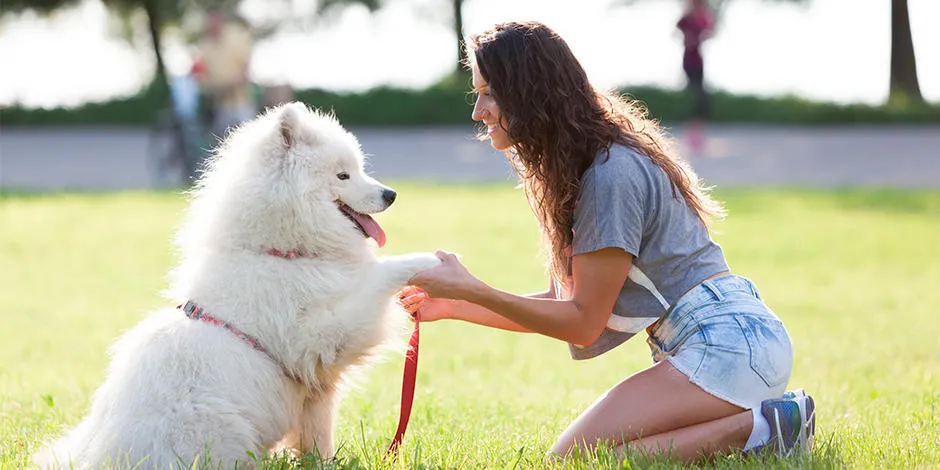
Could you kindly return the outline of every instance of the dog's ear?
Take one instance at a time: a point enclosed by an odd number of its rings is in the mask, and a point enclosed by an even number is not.
[[[279,120],[279,131],[281,142],[285,149],[290,149],[297,141],[300,136],[299,133],[301,132],[300,125],[302,114],[308,112],[304,104],[297,102],[293,102],[283,106],[280,113]]]

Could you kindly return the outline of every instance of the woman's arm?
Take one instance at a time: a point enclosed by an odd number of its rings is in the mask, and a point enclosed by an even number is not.
[[[496,289],[475,278],[459,261],[455,255],[441,252],[442,265],[417,274],[409,283],[421,288],[431,297],[446,298],[465,301],[499,316],[524,329],[541,334],[575,344],[584,345],[593,343],[603,330],[632,263],[632,255],[618,248],[607,248],[598,251],[575,256],[572,261],[574,289],[571,300],[557,300],[553,298],[520,296]],[[480,309],[457,307],[471,318],[482,319],[486,318]],[[494,324],[499,321],[489,318]]]
[[[467,301],[442,298],[429,298],[422,290],[406,288],[402,291],[401,303],[406,310],[420,321],[425,322],[447,319],[456,319],[479,325],[515,332],[531,333],[532,331],[484,307]],[[553,285],[548,291],[529,294],[524,297],[548,299],[555,297]]]
[[[432,301],[442,300],[451,302],[449,318],[461,320],[478,325],[496,328],[508,331],[531,333],[532,331],[484,307],[467,301],[447,299],[429,299]]]

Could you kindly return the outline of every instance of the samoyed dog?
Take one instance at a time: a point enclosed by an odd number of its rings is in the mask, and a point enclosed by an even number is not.
[[[126,333],[114,344],[106,380],[95,392],[89,415],[67,434],[34,457],[36,465],[45,468],[189,468],[197,459],[213,468],[250,468],[257,464],[252,457],[272,448],[333,456],[335,414],[343,382],[356,367],[365,364],[401,332],[403,315],[394,295],[416,273],[440,264],[435,254],[423,253],[380,258],[375,255],[370,237],[381,247],[386,240],[383,230],[370,215],[387,209],[397,193],[365,174],[359,142],[333,118],[294,102],[271,110],[230,133],[194,189],[188,213],[177,236],[182,263],[172,272],[168,296],[181,306],[157,311]]]

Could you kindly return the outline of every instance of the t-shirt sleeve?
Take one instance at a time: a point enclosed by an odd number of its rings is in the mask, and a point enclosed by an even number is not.
[[[613,247],[620,248],[638,258],[649,211],[650,192],[652,187],[648,172],[633,158],[611,158],[605,163],[591,167],[582,178],[582,185],[574,216],[572,256]]]

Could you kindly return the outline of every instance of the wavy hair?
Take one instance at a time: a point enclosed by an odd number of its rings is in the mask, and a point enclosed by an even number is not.
[[[582,176],[600,152],[608,152],[612,143],[622,144],[647,157],[667,174],[676,198],[682,197],[706,228],[710,219],[724,216],[723,207],[712,198],[697,176],[686,163],[670,151],[669,143],[658,123],[648,117],[646,110],[640,103],[615,93],[599,91],[591,85],[584,70],[564,40],[548,27],[538,22],[507,22],[467,38],[468,66],[475,63],[500,108],[500,125],[504,126],[512,144],[505,154],[520,175],[528,202],[539,221],[548,252],[548,269],[554,279],[564,284],[571,275],[570,247],[573,239],[572,225]]]

